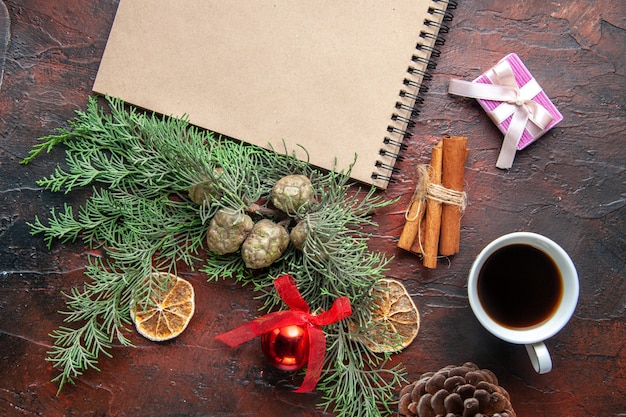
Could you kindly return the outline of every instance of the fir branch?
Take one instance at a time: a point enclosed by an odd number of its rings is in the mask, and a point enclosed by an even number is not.
[[[68,193],[80,187],[92,187],[92,194],[77,212],[65,204],[62,211],[51,210],[47,223],[36,217],[30,226],[33,234],[42,234],[49,248],[54,240],[66,242],[81,238],[86,246],[102,248],[105,258],[91,258],[86,268],[86,282],[80,289],[74,288],[67,295],[66,323],[50,335],[55,341],[48,358],[60,372],[56,379],[60,389],[89,369],[96,369],[100,355],[109,356],[112,344],[132,345],[127,337],[131,303],[145,309],[166,284],[155,271],[175,272],[180,263],[192,270],[200,260],[205,262],[201,268],[210,281],[230,277],[243,284],[252,284],[263,304],[262,310],[278,309],[282,304],[272,288],[272,279],[287,272],[293,275],[302,294],[314,311],[327,310],[338,296],[348,296],[355,312],[350,320],[325,328],[329,342],[325,373],[318,387],[324,394],[324,405],[343,416],[377,417],[393,402],[392,390],[402,377],[402,367],[385,369],[389,356],[373,354],[350,333],[351,323],[356,323],[360,330],[371,324],[371,290],[382,277],[390,259],[368,250],[369,235],[362,230],[363,225],[375,226],[370,214],[394,202],[385,200],[372,189],[364,192],[349,183],[349,172],[320,172],[294,156],[266,150],[224,138],[189,125],[185,117],[179,119],[143,113],[119,100],[107,97],[108,109],[100,108],[96,98],[91,98],[85,111],[80,111],[58,134],[42,138],[23,162],[28,163],[37,155],[58,145],[66,147],[65,168],[58,167],[50,177],[40,180],[37,184],[51,191]],[[285,224],[305,223],[309,232],[302,252],[291,246],[275,263],[261,271],[248,270],[239,254],[220,256],[202,253],[208,222],[220,207],[246,212],[255,219],[270,218]],[[273,184],[289,173],[308,176],[313,183],[315,202],[291,214],[279,213],[268,203]],[[201,204],[194,203],[189,193],[195,186],[208,192]]]
[[[58,145],[65,142],[69,138],[74,135],[72,133],[68,133],[62,129],[58,129],[59,134],[46,136],[38,139],[40,143],[36,145],[29,151],[29,155],[20,162],[20,164],[27,164],[30,162],[42,152],[50,153],[53,148]]]
[[[75,240],[83,229],[83,225],[74,220],[73,208],[64,203],[64,212],[57,212],[53,207],[50,211],[47,226],[36,215],[33,223],[26,222],[31,229],[31,235],[43,233],[46,246],[50,249],[54,239],[58,239],[64,243]]]
[[[317,388],[325,394],[321,405],[327,410],[331,409],[339,417],[365,416],[374,417],[380,417],[394,414],[390,407],[394,404],[394,387],[404,382],[405,370],[399,365],[392,368],[386,368],[389,357],[379,357],[364,352],[361,344],[351,340],[349,332],[345,329],[340,328],[327,336],[329,362]]]
[[[201,271],[207,274],[207,281],[215,281],[226,278],[234,279],[237,282],[242,282],[251,275],[246,270],[244,262],[241,257],[234,256],[228,257],[218,255],[208,252],[205,264]]]
[[[55,368],[61,369],[61,373],[54,378],[51,382],[59,382],[59,387],[57,393],[60,393],[66,383],[74,383],[74,379],[83,374],[86,370],[90,369],[99,370],[97,366],[99,352],[111,357],[108,351],[110,345],[110,341],[107,335],[100,330],[100,326],[94,317],[93,321],[88,321],[82,326],[76,329],[64,326],[61,326],[50,335],[55,341],[53,348],[49,351],[46,360],[52,362]]]
[[[61,388],[88,369],[97,369],[98,356],[107,352],[115,339],[125,346],[131,344],[124,334],[130,321],[129,305],[133,296],[145,307],[162,284],[152,282],[150,278],[155,267],[161,270],[174,270],[179,260],[192,267],[206,234],[198,214],[199,208],[180,196],[192,182],[192,168],[212,169],[209,152],[206,147],[207,134],[186,127],[186,121],[143,116],[133,110],[126,111],[121,101],[108,98],[111,114],[106,114],[98,107],[95,99],[91,99],[86,112],[77,112],[77,117],[68,123],[71,129],[60,129],[59,135],[43,138],[48,149],[57,144],[65,144],[67,169],[57,168],[52,176],[38,183],[53,191],[69,192],[78,187],[93,185],[93,193],[75,217],[73,208],[65,204],[63,211],[52,210],[46,224],[38,218],[30,225],[32,234],[43,233],[49,248],[55,239],[66,242],[82,237],[86,245],[104,247],[108,261],[91,260],[85,273],[89,280],[81,289],[72,289],[68,295],[65,322],[79,324],[76,329],[64,325],[52,333],[55,344],[48,357],[61,372],[57,379]],[[24,163],[28,162],[45,147],[39,145]]]
[[[296,281],[301,294],[313,311],[328,310],[337,297],[347,296],[353,306],[353,315],[343,323],[325,329],[329,343],[326,359],[326,370],[317,388],[324,393],[324,401],[321,405],[343,417],[359,416],[376,417],[391,413],[390,407],[393,402],[394,387],[402,380],[404,373],[402,366],[386,369],[388,355],[373,354],[362,344],[352,339],[351,333],[343,327],[354,321],[359,329],[372,330],[371,311],[372,302],[370,291],[384,275],[385,268],[389,261],[384,255],[370,252],[368,246],[369,234],[361,230],[364,224],[375,226],[370,216],[373,212],[394,202],[382,199],[371,190],[364,193],[358,190],[349,194],[348,176],[332,172],[324,175],[313,171],[309,175],[312,180],[317,202],[293,214],[294,220],[306,223],[309,232],[301,252],[291,247],[278,261],[259,276],[246,273],[245,266],[238,255],[224,256],[209,255],[209,260],[204,269],[210,280],[229,275],[245,284],[252,284],[263,303],[261,310],[268,311],[282,307],[282,302],[272,287],[273,278],[285,273],[291,273]],[[378,333],[384,338],[394,339],[393,334]]]

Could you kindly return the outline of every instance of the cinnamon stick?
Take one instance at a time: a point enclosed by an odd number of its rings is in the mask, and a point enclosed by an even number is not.
[[[442,204],[436,200],[428,199],[427,202],[425,218],[425,229],[423,235],[423,263],[425,267],[432,269],[436,268],[440,231],[442,208]],[[434,185],[440,185],[442,178],[442,171],[443,155],[442,140],[432,150],[430,166],[430,183]]]
[[[411,202],[406,218],[407,218],[399,239],[397,246],[405,250],[410,251],[414,242],[420,234],[419,229],[421,225],[425,209],[425,205],[419,201],[414,199]]]
[[[465,164],[468,152],[467,146],[467,138],[459,136],[452,136],[443,139],[443,152],[442,183],[443,187],[452,190],[459,191],[463,191],[464,183],[464,176]],[[439,253],[444,256],[454,255],[459,252],[460,244],[460,230],[462,213],[462,209],[456,205],[448,204],[443,204],[441,218],[441,228],[439,244]]]

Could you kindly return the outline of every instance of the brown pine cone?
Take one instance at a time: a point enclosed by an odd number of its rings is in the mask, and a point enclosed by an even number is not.
[[[403,388],[400,393],[399,410],[399,415],[407,417],[483,417],[516,417],[507,391],[498,385],[498,380],[494,373],[486,369],[480,369],[475,364],[468,362],[460,366],[449,365],[436,372],[426,372],[416,381]]]

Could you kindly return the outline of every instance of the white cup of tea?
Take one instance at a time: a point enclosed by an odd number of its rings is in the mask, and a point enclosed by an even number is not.
[[[478,320],[490,333],[507,342],[525,345],[533,367],[540,375],[552,370],[552,360],[544,341],[553,336],[565,326],[573,314],[578,301],[579,291],[579,284],[577,271],[570,257],[558,244],[544,236],[529,232],[515,232],[500,237],[490,243],[479,253],[470,270],[468,281],[468,294],[470,306]]]

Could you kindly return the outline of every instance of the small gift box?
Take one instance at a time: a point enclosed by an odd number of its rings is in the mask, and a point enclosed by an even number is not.
[[[521,150],[539,138],[564,118],[548,97],[518,56],[513,53],[506,56],[495,65],[472,82],[452,79],[449,86],[449,93],[462,96],[475,98],[505,136],[496,166],[503,169],[511,168],[516,150]]]

